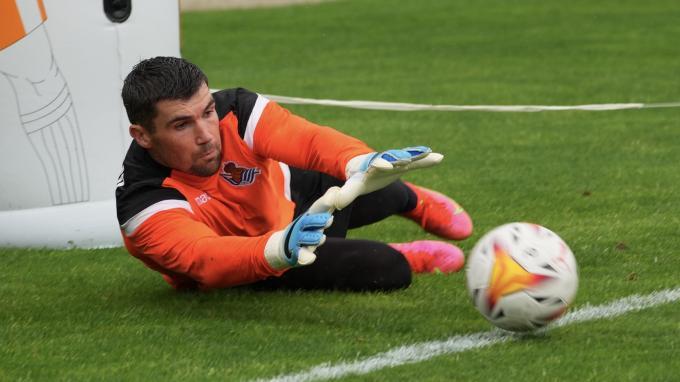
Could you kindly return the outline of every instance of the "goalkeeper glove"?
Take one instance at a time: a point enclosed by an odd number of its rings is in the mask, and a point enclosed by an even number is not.
[[[410,147],[399,150],[389,150],[382,152],[365,154],[354,157],[346,164],[346,181],[335,197],[334,208],[341,209],[347,206],[359,196],[378,190],[397,180],[404,174],[410,170],[434,166],[443,160],[443,155],[432,151],[429,147],[418,146]]]
[[[266,259],[271,267],[277,270],[280,270],[292,267],[308,265],[314,262],[316,258],[314,251],[317,247],[323,244],[326,238],[323,231],[331,225],[333,218],[331,214],[326,212],[320,213],[310,213],[308,212],[301,215],[292,222],[283,230],[275,232],[267,241],[264,252]]]

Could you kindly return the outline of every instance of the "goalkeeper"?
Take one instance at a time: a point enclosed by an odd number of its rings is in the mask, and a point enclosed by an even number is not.
[[[410,170],[437,165],[444,157],[424,146],[377,152],[362,142],[330,128],[317,125],[295,115],[264,97],[241,88],[211,92],[206,77],[198,67],[181,58],[156,57],[139,62],[123,81],[122,98],[131,124],[129,131],[133,139],[126,156],[116,192],[117,215],[125,245],[129,252],[150,268],[159,272],[168,283],[178,289],[211,289],[250,284],[265,288],[324,289],[361,291],[398,289],[409,286],[412,272],[455,272],[463,265],[463,252],[448,242],[430,240],[387,244],[376,241],[346,239],[347,230],[376,222],[396,213],[421,224],[423,229],[446,239],[460,240],[470,236],[472,229],[470,218],[454,201],[443,195],[399,180],[400,175]]]

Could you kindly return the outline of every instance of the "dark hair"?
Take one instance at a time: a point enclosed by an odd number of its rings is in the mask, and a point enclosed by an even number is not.
[[[135,65],[124,81],[121,95],[130,123],[144,126],[150,133],[155,130],[152,122],[157,113],[156,103],[162,100],[187,100],[196,93],[203,83],[208,84],[207,77],[197,66],[184,59],[175,57],[164,57],[160,56],[144,60]]]

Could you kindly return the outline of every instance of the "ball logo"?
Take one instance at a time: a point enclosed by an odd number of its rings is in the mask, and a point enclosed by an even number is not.
[[[535,285],[548,278],[548,276],[533,274],[529,272],[513,259],[501,245],[494,243],[494,247],[495,261],[493,266],[490,284],[487,292],[488,304],[491,310],[495,306],[497,302],[502,296],[522,290]]]
[[[224,162],[220,172],[221,177],[231,184],[237,186],[246,186],[252,184],[255,180],[256,176],[261,173],[260,169],[256,167],[254,168],[247,168],[238,166],[235,162]]]

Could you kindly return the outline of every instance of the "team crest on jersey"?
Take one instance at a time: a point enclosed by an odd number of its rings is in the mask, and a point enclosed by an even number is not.
[[[255,180],[256,176],[261,173],[260,169],[256,167],[254,168],[247,168],[238,166],[235,162],[224,162],[221,169],[220,173],[221,177],[231,184],[237,186],[246,186],[252,184]]]

